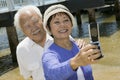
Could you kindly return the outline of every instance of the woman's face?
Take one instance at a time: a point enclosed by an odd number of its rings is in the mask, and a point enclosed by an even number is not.
[[[58,13],[56,14],[54,15],[56,16],[52,16],[52,18],[50,22],[51,33],[54,37],[55,38],[68,38],[71,33],[72,27],[72,23],[68,15],[64,13]]]

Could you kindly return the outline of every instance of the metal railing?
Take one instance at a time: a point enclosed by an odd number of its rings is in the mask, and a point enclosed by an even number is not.
[[[54,3],[65,1],[67,0],[0,0],[0,14],[2,12],[15,10],[18,9],[23,6],[28,5],[42,6],[43,5]]]
[[[0,8],[8,6],[7,5],[6,0],[0,0]]]
[[[9,10],[7,8],[7,5],[6,0],[0,0],[0,12],[5,10]]]

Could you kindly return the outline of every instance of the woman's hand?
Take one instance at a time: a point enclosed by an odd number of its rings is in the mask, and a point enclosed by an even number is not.
[[[89,44],[87,45],[82,48],[81,49],[76,56],[72,58],[70,63],[72,68],[73,68],[74,71],[76,69],[80,66],[85,66],[91,64],[96,63],[97,60],[94,60],[100,56],[100,49],[99,51],[98,46],[90,44]]]

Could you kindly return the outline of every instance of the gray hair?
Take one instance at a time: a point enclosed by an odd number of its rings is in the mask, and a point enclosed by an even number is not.
[[[20,22],[19,21],[21,13],[25,11],[30,9],[33,10],[42,18],[42,16],[41,12],[36,6],[28,5],[26,6],[25,6],[18,10],[14,17],[14,26],[17,27],[21,28]]]

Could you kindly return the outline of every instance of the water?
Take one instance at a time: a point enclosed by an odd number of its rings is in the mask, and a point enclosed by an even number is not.
[[[8,36],[7,35],[6,29],[7,28],[3,27],[1,28],[0,29],[0,50],[4,49],[9,48]],[[23,33],[21,32],[19,28],[17,28],[17,32],[19,41],[20,41],[25,37]]]
[[[119,30],[119,24],[118,23],[120,22],[117,23],[115,19],[115,15],[111,14],[108,14],[108,15],[97,12],[96,13],[96,20],[99,27],[100,33],[101,38],[103,36],[109,36],[113,34],[114,33]],[[82,16],[82,24],[79,28],[76,24],[76,26],[74,26],[72,34],[73,37],[77,38],[82,37],[82,38],[87,37],[89,37],[88,27],[89,23],[88,20],[88,16],[89,15],[85,14],[83,15]]]
[[[6,34],[4,33],[6,33],[6,29],[4,28],[0,28],[0,50],[6,48],[8,48],[8,39]]]
[[[99,28],[100,32],[100,36],[101,38],[107,36],[105,37],[110,36],[119,30],[119,25],[116,24],[116,22],[109,22],[105,23],[98,23]],[[72,36],[76,38],[83,37],[81,38],[88,37],[89,37],[89,32],[88,27],[89,23],[87,22],[85,23],[83,23],[80,29],[79,31],[79,29],[76,25],[73,29],[73,31]]]

